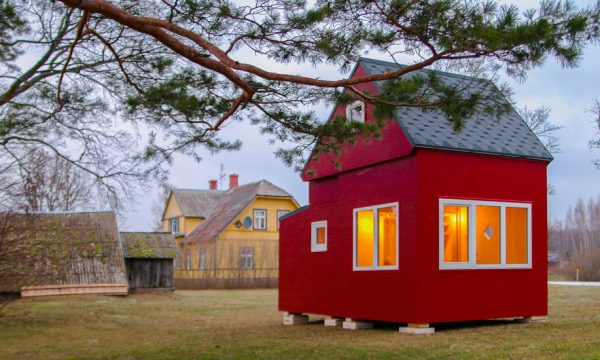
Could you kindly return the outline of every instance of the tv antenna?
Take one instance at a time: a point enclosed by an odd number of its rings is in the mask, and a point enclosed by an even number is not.
[[[219,176],[218,174],[219,182],[219,190],[222,190],[223,182],[226,176],[224,172],[224,165],[222,162],[220,165]]]

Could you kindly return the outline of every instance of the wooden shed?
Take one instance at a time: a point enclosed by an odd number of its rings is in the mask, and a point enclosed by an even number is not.
[[[387,122],[380,139],[348,145],[334,162],[325,156],[310,158],[302,175],[309,184],[309,205],[281,219],[279,309],[285,312],[284,323],[306,322],[306,313],[329,316],[326,324],[340,324],[351,329],[372,326],[372,321],[405,323],[400,332],[433,333],[433,323],[520,317],[528,321],[547,315],[547,191],[546,168],[552,157],[513,108],[500,119],[481,113],[468,120],[462,133],[453,131],[451,122],[442,113],[403,107]],[[495,89],[490,81],[435,71],[441,82],[480,94]],[[345,107],[341,105],[333,111],[331,118],[347,115],[357,121],[374,122],[373,105],[357,101]],[[351,76],[362,76],[398,70],[397,64],[362,58]],[[356,85],[368,93],[375,93],[381,88],[379,82]]]
[[[84,294],[96,294],[127,295],[127,287],[122,249],[120,245],[116,219],[114,212],[71,212],[55,213],[0,213],[0,292],[21,292],[22,297],[49,295]]]
[[[173,270],[174,260],[179,257],[178,247],[172,234],[163,232],[120,232],[123,247],[127,276],[130,291],[135,291],[143,289],[148,290],[152,289],[157,290],[173,290]]]

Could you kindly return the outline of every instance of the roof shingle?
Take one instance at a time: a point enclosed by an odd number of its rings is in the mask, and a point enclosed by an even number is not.
[[[514,109],[499,119],[487,114],[480,114],[474,118],[468,119],[463,130],[459,132],[453,131],[451,122],[441,111],[425,111],[421,109],[407,107],[396,110],[396,119],[413,146],[417,147],[432,148],[528,158],[549,161],[554,159],[541,142]],[[457,74],[435,71],[436,75],[447,84],[464,88],[472,92],[477,91],[486,92],[496,88],[487,80]],[[394,63],[371,59],[363,58],[359,62],[368,75],[394,71],[402,66]],[[380,87],[382,82],[375,82],[376,87]]]

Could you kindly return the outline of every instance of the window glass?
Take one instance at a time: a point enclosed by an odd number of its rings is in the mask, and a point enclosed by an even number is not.
[[[179,223],[178,218],[173,218],[169,219],[169,229],[172,234],[178,234],[179,232]]]
[[[206,249],[204,248],[200,248],[199,251],[199,269],[201,270],[205,270],[206,268]]]
[[[364,122],[365,120],[365,110],[364,112],[365,106],[363,101],[357,100],[348,105],[346,109],[346,115],[349,120]]]
[[[494,206],[486,206],[478,205],[476,208],[476,259],[477,264],[500,264],[501,259],[500,252],[500,207]]]
[[[253,253],[254,249],[251,247],[242,247],[240,250],[240,268],[245,269],[252,269],[253,267]]]
[[[357,266],[364,267],[373,266],[374,250],[374,217],[373,210],[365,210],[356,212],[357,254]]]
[[[316,243],[319,244],[325,244],[326,240],[326,228],[324,227],[318,227],[316,230]]]
[[[528,261],[527,244],[527,208],[522,208],[506,207],[506,264],[527,264]]]
[[[378,208],[378,219],[379,223],[378,234],[378,252],[379,250],[378,259],[378,266],[392,266],[396,265],[396,238],[397,234],[396,223],[396,214],[395,207]]]
[[[256,210],[255,208],[254,213],[254,228],[257,229],[266,229],[266,210]]]
[[[443,222],[444,240],[444,262],[468,262],[469,245],[468,240],[468,206],[444,206]]]

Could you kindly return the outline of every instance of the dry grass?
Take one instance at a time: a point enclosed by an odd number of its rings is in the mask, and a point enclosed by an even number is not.
[[[431,359],[446,358],[534,359],[553,358],[600,359],[600,288],[559,287],[553,286],[550,290],[550,323],[520,324],[505,322],[489,322],[454,325],[439,328],[434,336],[424,337],[399,334],[396,326],[382,326],[373,330],[351,331],[334,328],[327,328],[316,322],[306,325],[283,327],[276,305],[276,290],[249,290],[179,291],[170,295],[134,295],[122,298],[85,296],[44,298],[20,300],[12,303],[0,313],[0,358],[7,359],[40,358],[49,359],[56,358],[272,358],[425,358]]]

